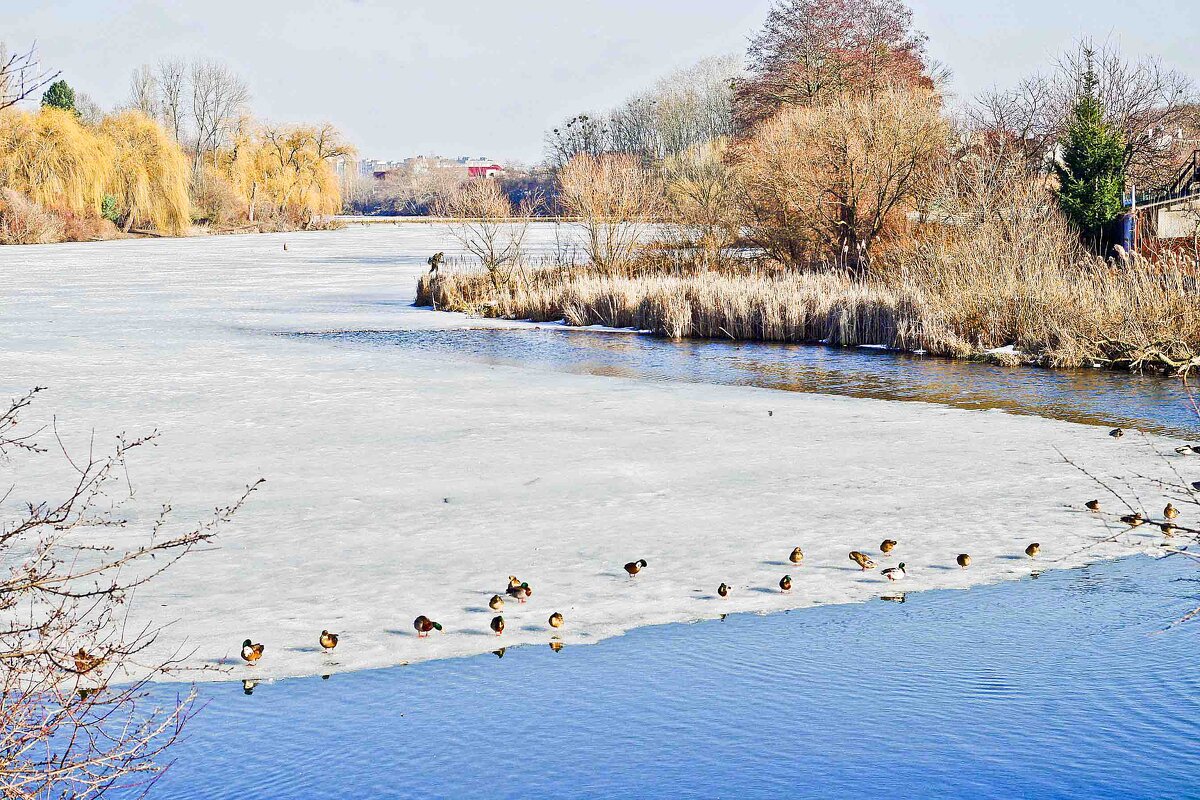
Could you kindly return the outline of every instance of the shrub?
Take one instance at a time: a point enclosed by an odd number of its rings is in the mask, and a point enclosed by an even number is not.
[[[41,244],[62,241],[64,237],[64,223],[58,216],[42,208],[11,188],[2,188],[0,192],[0,244]]]

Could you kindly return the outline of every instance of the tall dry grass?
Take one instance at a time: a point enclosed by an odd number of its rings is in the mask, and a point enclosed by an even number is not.
[[[1200,319],[1194,305],[1200,271],[1195,261],[1176,256],[1155,262],[1135,258],[1119,265],[1081,256],[1067,262],[1035,259],[1012,261],[991,259],[986,248],[930,244],[893,258],[865,276],[845,271],[805,272],[774,270],[671,274],[663,271],[605,270],[590,266],[545,266],[516,272],[508,283],[497,287],[484,273],[468,269],[446,269],[435,282],[421,278],[417,302],[428,305],[435,294],[438,308],[483,316],[641,329],[670,338],[704,338],[828,344],[836,346],[876,345],[903,351],[1060,367],[1103,366],[1126,369],[1184,370],[1200,365]],[[988,352],[1012,347],[1016,354]]]

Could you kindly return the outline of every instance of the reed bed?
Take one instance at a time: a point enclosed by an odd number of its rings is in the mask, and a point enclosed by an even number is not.
[[[666,337],[880,346],[902,351],[1067,368],[1086,366],[1185,372],[1200,365],[1200,307],[1196,302],[1199,271],[1195,259],[1174,255],[1153,262],[1136,257],[1119,262],[1105,261],[1074,253],[1065,261],[1052,252],[1039,257],[976,263],[954,248],[930,247],[896,255],[862,275],[843,271],[749,270],[674,272],[640,267],[611,270],[582,265],[550,265],[514,270],[499,286],[483,272],[461,267],[444,270],[435,282],[425,275],[418,286],[418,303],[481,316],[639,329]]]

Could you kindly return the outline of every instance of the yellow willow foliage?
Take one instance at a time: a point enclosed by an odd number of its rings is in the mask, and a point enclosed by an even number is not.
[[[105,141],[68,111],[46,107],[34,114],[11,110],[0,113],[0,185],[16,190],[43,207],[60,209],[82,214],[99,212],[112,165]]]
[[[126,227],[151,225],[159,232],[178,235],[185,233],[191,218],[188,185],[190,168],[187,159],[178,145],[159,124],[139,111],[128,111],[103,119],[98,132],[108,141],[113,165],[106,191],[116,198],[118,210],[127,217]]]
[[[336,213],[343,207],[339,181],[329,159],[349,154],[352,150],[340,142],[337,132],[330,127],[295,126],[285,128],[267,127],[236,137],[234,150],[225,166],[234,185],[242,194],[254,213],[266,209],[298,219]]]

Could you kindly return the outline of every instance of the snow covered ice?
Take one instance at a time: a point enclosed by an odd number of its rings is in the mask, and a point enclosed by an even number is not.
[[[513,326],[411,307],[415,282],[432,252],[455,249],[441,225],[403,226],[318,233],[14,247],[0,251],[4,324],[0,350],[0,390],[14,396],[37,384],[50,387],[33,410],[42,421],[54,415],[67,445],[85,448],[92,430],[101,444],[119,432],[162,431],[158,447],[137,452],[129,465],[144,518],[170,500],[180,523],[202,516],[261,476],[268,481],[217,540],[134,597],[134,620],[172,623],[156,645],[164,652],[183,644],[192,665],[229,663],[233,670],[182,678],[280,677],[386,666],[550,640],[549,614],[560,611],[566,624],[554,634],[571,647],[643,625],[867,599],[895,591],[970,586],[1133,551],[1120,544],[1078,552],[1105,530],[1081,505],[1099,493],[1089,479],[1064,463],[1056,448],[1098,472],[1155,470],[1156,456],[1134,436],[1115,443],[1103,429],[997,412],[726,386],[663,383],[462,361],[412,350],[342,346],[301,332]],[[19,463],[14,501],[51,496],[63,466],[53,453]],[[490,633],[488,600],[512,574],[534,587],[528,604],[507,600],[503,637]],[[861,572],[846,557],[851,549],[866,551],[882,567],[906,562],[908,578],[892,587],[877,571]],[[237,662],[239,644],[248,637],[266,644],[265,658],[252,669]],[[411,621],[422,613],[442,623],[446,631],[418,641]],[[341,645],[327,657],[316,644],[322,628],[341,633]],[[549,226],[531,232],[533,244],[549,251],[555,236]],[[649,567],[630,579],[621,565],[642,557]],[[1043,545],[1036,565],[1022,554],[1032,540]],[[900,542],[890,557],[877,554],[885,537]],[[797,544],[807,553],[799,568],[786,560]],[[777,590],[784,573],[795,581],[790,595]],[[142,531],[106,532],[123,544]],[[973,555],[968,571],[954,565],[962,551]],[[733,588],[728,599],[715,596],[722,581]]]

